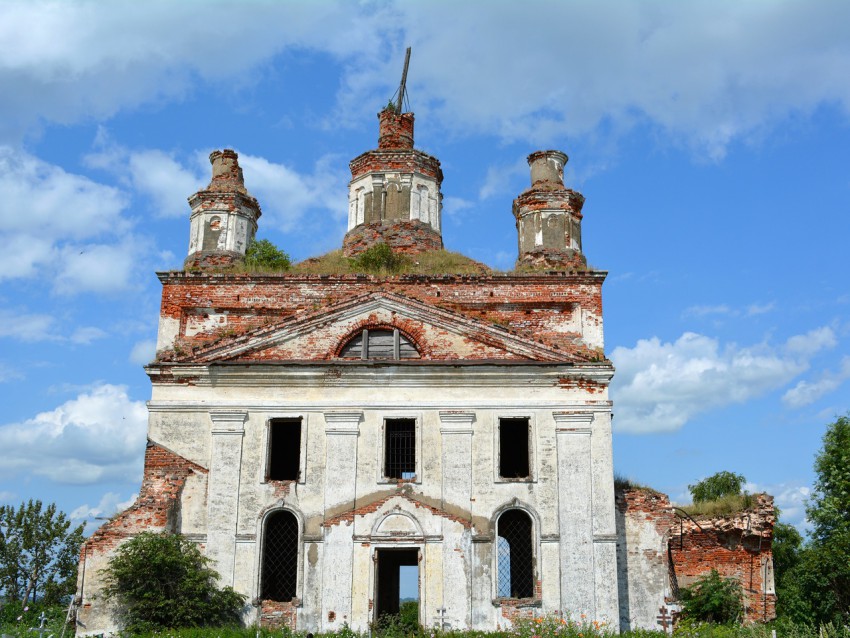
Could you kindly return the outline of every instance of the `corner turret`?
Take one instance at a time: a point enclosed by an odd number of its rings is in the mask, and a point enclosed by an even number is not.
[[[531,171],[531,187],[514,199],[513,212],[517,225],[519,252],[517,266],[545,269],[585,269],[587,262],[582,252],[581,235],[582,209],[585,199],[581,194],[565,187],[563,181],[563,170],[568,160],[567,155],[557,150],[548,150],[531,153],[527,158]]]
[[[261,214],[259,203],[246,189],[237,153],[233,149],[215,150],[209,155],[212,168],[212,178],[207,188],[197,192],[188,199],[191,208],[190,225],[190,241],[188,254],[183,267],[189,269],[219,268],[243,261],[248,245],[257,232],[257,221]]]

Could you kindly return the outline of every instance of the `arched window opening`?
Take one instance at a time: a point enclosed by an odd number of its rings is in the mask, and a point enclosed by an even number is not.
[[[501,598],[534,598],[534,565],[532,523],[529,514],[517,509],[511,509],[501,514],[497,522],[497,596]]]
[[[283,602],[287,602],[296,597],[298,550],[298,535],[299,527],[297,518],[289,511],[279,511],[272,514],[267,518],[263,544],[261,599]]]
[[[419,358],[419,354],[413,343],[397,329],[365,329],[353,337],[344,345],[340,352],[340,357],[344,358],[375,359],[384,359],[391,360]]]

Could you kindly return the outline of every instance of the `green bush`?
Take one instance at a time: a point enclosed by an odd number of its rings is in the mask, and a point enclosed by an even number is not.
[[[291,264],[289,256],[267,239],[258,240],[251,241],[246,252],[245,261],[246,267],[251,270],[285,271],[290,269]]]
[[[244,598],[229,587],[219,589],[217,585],[218,574],[209,567],[209,559],[203,556],[195,544],[178,534],[158,534],[144,532],[122,545],[111,559],[105,571],[106,580],[105,595],[119,603],[122,623],[126,631],[136,633],[183,627],[225,627],[239,625]]]
[[[727,471],[721,471],[700,481],[693,485],[688,485],[688,489],[691,493],[694,503],[697,503],[717,500],[727,496],[741,494],[742,487],[746,481],[743,475]]]
[[[723,578],[716,570],[712,570],[709,574],[699,579],[689,587],[680,589],[680,597],[682,604],[682,617],[691,621],[708,622],[723,625],[731,625],[739,623],[743,617],[743,598],[741,585],[737,580],[729,578]]]
[[[352,266],[355,271],[377,274],[387,273],[391,274],[399,272],[412,261],[406,255],[395,253],[390,246],[385,243],[378,243],[361,253],[356,257],[352,259]]]

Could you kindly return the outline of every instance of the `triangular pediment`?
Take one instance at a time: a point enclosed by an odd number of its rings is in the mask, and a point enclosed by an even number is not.
[[[586,360],[544,344],[533,341],[498,324],[397,294],[381,291],[356,296],[326,307],[302,313],[195,350],[191,355],[179,358],[179,362],[208,363],[230,361],[263,362],[346,360],[342,355],[344,343],[366,329],[379,330],[397,329],[416,349],[418,356],[404,361],[503,360],[560,362]]]

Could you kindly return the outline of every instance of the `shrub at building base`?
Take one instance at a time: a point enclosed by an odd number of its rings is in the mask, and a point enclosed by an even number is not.
[[[724,625],[730,625],[739,623],[743,615],[743,596],[740,583],[735,579],[721,577],[717,570],[712,570],[709,574],[699,579],[689,587],[681,589],[680,596],[682,603],[682,617],[688,621],[709,622]]]
[[[118,603],[124,630],[133,633],[185,627],[222,627],[238,625],[245,598],[229,587],[217,588],[218,574],[208,566],[209,560],[202,555],[194,543],[177,534],[157,534],[145,532],[130,540],[119,548],[106,569],[106,596]]]

